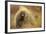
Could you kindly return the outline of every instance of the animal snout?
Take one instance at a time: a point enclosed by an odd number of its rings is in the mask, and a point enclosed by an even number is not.
[[[16,23],[17,21],[17,23],[16,27],[19,28],[21,27],[24,21],[25,16],[25,12],[20,12],[20,14],[18,14],[17,19]],[[18,18],[18,16],[19,16],[19,17]]]

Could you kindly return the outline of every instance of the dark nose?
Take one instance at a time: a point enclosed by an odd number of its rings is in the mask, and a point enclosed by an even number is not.
[[[26,13],[22,12],[20,14],[20,21],[23,21],[25,16],[25,14]]]

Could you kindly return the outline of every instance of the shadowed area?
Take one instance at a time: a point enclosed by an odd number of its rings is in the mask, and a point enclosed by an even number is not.
[[[23,22],[25,17],[25,13],[24,12],[20,12],[20,15],[17,16],[16,21],[16,28],[21,28],[21,27],[23,23],[21,22]],[[19,17],[21,18],[18,18]]]

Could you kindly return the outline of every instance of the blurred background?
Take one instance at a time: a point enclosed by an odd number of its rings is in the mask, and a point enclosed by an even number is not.
[[[10,27],[11,29],[16,29],[18,26],[21,29],[21,28],[38,28],[41,27],[41,24],[42,24],[42,19],[41,19],[42,17],[41,16],[42,16],[42,7],[41,6],[27,6],[27,5],[23,5],[22,7],[21,5],[10,5],[10,13],[11,13],[11,16],[10,16]],[[25,14],[24,18],[21,18],[22,15],[21,12],[23,13],[24,12]],[[25,19],[23,21],[20,21],[20,19]],[[16,16],[16,14],[18,15]],[[20,15],[21,14],[21,16]],[[18,12],[19,12],[19,13]],[[18,14],[17,13],[18,13]],[[16,18],[16,19],[15,19]]]

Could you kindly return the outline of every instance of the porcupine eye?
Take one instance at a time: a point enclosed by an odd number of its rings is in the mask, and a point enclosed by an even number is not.
[[[22,11],[19,15],[20,18],[17,18],[17,28],[20,28],[22,25],[25,17],[25,13],[23,12]]]

